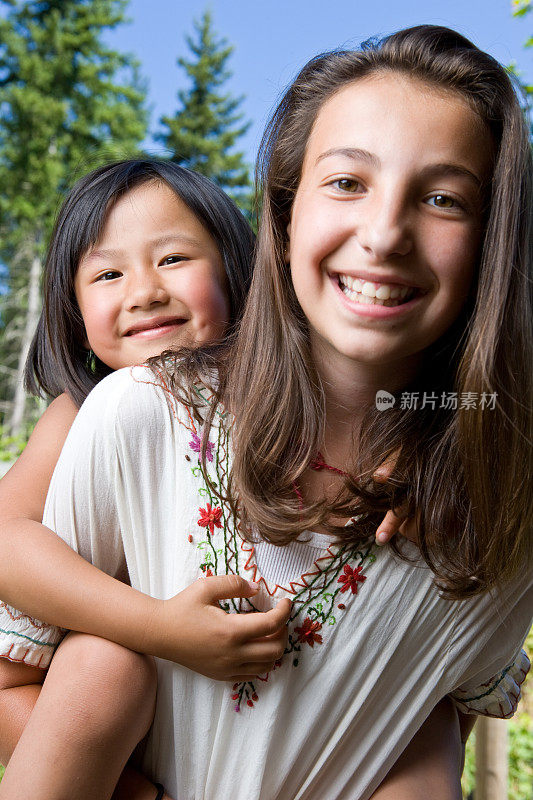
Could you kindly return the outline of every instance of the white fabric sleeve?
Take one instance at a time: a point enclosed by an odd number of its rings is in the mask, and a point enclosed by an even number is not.
[[[458,615],[455,641],[452,648],[468,666],[455,676],[450,696],[461,712],[503,718],[509,718],[515,713],[520,697],[520,688],[530,667],[529,659],[522,646],[533,622],[533,581],[531,568],[525,568],[520,576],[499,591],[494,591],[463,602]]]
[[[530,668],[530,661],[525,651],[521,649],[509,665],[492,676],[482,684],[474,685],[470,682],[457,689],[450,696],[454,703],[461,712],[468,714],[474,714],[500,718],[509,718],[515,713],[521,696],[521,686]]]
[[[117,479],[118,461],[115,431],[118,402],[132,381],[128,374],[116,373],[96,387],[83,404],[71,428],[53,474],[44,510],[43,524],[55,531],[71,547],[108,574],[125,578],[126,572],[117,514]],[[20,612],[0,602],[0,656],[46,669],[50,662],[56,647],[66,633],[64,629],[49,625]]]
[[[63,629],[49,625],[31,617],[4,603],[0,602],[0,657],[13,661],[42,668],[48,667],[56,647],[66,633]]]

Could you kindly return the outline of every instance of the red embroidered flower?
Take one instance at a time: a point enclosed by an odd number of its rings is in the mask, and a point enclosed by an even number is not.
[[[318,632],[323,626],[317,621],[313,621],[307,616],[301,627],[295,627],[295,631],[298,635],[298,641],[307,643],[313,648],[315,642],[322,644],[322,636]]]
[[[353,569],[347,564],[344,565],[344,573],[338,579],[339,582],[344,584],[340,591],[344,592],[351,588],[353,594],[358,594],[358,584],[363,582],[367,579],[362,573],[362,567],[357,567]]]
[[[213,534],[215,526],[218,528],[222,527],[220,520],[222,513],[222,509],[219,507],[212,508],[208,502],[205,508],[199,508],[201,516],[198,520],[198,525],[204,527],[209,528],[210,533]]]

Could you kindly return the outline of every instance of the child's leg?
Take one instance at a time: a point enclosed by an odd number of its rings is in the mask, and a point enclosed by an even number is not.
[[[21,663],[13,662],[5,658],[0,658],[0,763],[6,765],[11,757],[24,728],[28,721],[40,692],[42,683],[46,674],[44,670]]]
[[[444,699],[435,708],[411,741],[382,783],[372,796],[372,800],[442,800],[461,800],[462,796],[460,781],[463,757],[463,751],[457,712],[450,700]]]
[[[111,797],[128,758],[151,724],[155,701],[156,679],[153,660],[108,641],[81,634],[70,633],[55,655],[34,710],[11,759],[0,787],[0,797],[15,800],[31,797],[35,800],[93,800]],[[137,783],[134,795],[131,791],[128,796],[140,800],[152,800],[155,796],[153,784],[140,776],[124,776]]]

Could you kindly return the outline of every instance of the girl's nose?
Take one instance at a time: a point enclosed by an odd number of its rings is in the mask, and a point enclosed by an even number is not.
[[[376,197],[371,200],[366,207],[364,216],[358,227],[358,239],[362,247],[377,261],[381,262],[394,257],[407,255],[411,250],[413,244],[407,210],[404,203],[391,196],[383,196],[382,198]]]
[[[168,302],[169,296],[167,291],[157,272],[152,269],[147,270],[136,271],[129,276],[125,301],[128,310],[141,309],[148,309],[152,306]]]

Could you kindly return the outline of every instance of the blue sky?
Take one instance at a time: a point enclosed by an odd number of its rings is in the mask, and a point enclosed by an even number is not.
[[[127,12],[132,22],[109,34],[108,40],[122,50],[134,53],[140,61],[142,74],[148,80],[152,130],[156,129],[159,116],[175,112],[177,88],[187,84],[183,72],[176,64],[176,57],[188,54],[184,36],[193,31],[193,19],[198,18],[207,6],[211,9],[217,33],[235,46],[229,65],[234,74],[227,86],[234,95],[246,95],[241,108],[253,125],[240,143],[249,162],[253,163],[263,127],[281,91],[305,62],[319,52],[341,46],[353,46],[372,35],[389,33],[402,27],[425,23],[445,25],[456,29],[504,63],[516,62],[527,82],[533,83],[533,49],[525,50],[522,45],[533,32],[533,13],[523,18],[512,18],[510,0],[383,0],[373,2],[356,0],[218,0],[131,0]],[[155,154],[161,149],[149,139],[146,144]]]

